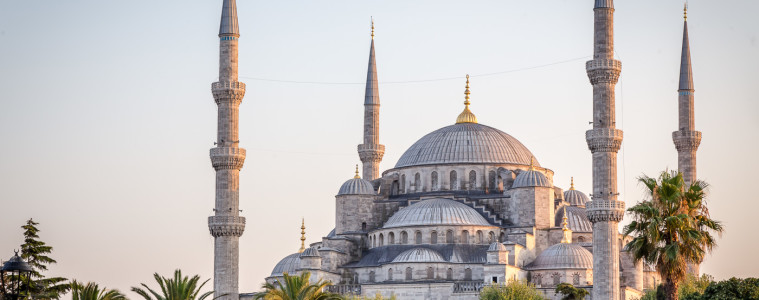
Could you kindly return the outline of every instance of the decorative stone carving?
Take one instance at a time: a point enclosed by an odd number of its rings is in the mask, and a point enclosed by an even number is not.
[[[688,130],[684,131],[676,131],[672,133],[672,137],[678,152],[685,151],[692,151],[697,150],[700,144],[702,135],[700,131],[693,131]]]
[[[621,130],[613,128],[597,128],[586,131],[586,141],[591,152],[616,152],[620,149],[623,138],[623,133]]]
[[[246,84],[236,81],[231,82],[216,82],[212,83],[212,93],[217,105],[222,103],[227,104],[239,105],[244,97]]]
[[[208,219],[209,228],[210,232],[213,237],[228,236],[234,236],[239,237],[243,234],[245,226],[246,221],[244,217],[238,216],[210,216]]]
[[[597,59],[586,62],[586,70],[591,83],[594,85],[599,83],[616,84],[618,80],[621,73],[621,69],[622,65],[620,61],[611,59],[610,60],[604,59]]]
[[[218,147],[216,148],[210,148],[210,155],[212,163],[215,170],[229,169],[233,169],[240,170],[243,166],[246,155],[246,151],[244,148],[230,147]]]

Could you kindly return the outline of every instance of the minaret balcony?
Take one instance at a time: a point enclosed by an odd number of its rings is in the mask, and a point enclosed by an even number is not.
[[[616,84],[618,80],[621,73],[622,65],[621,61],[616,60],[612,59],[595,59],[586,62],[586,70],[589,78],[592,84],[603,83],[607,83]]]
[[[244,83],[237,81],[230,82],[216,82],[212,83],[212,92],[215,100],[217,104],[225,103],[229,103],[239,105],[243,98],[245,93],[246,86]]]
[[[385,152],[385,146],[380,144],[360,144],[357,148],[360,157],[362,161],[365,161],[365,158],[371,161],[377,161],[381,160]]]
[[[214,169],[218,170],[225,169],[233,169],[240,170],[244,163],[246,155],[246,151],[244,148],[232,147],[218,147],[210,149],[210,156]]]
[[[591,152],[618,152],[621,146],[623,138],[623,133],[621,130],[612,128],[598,128],[586,131],[586,141]]]
[[[625,211],[625,204],[623,201],[598,199],[591,201],[586,204],[586,213],[589,219],[593,223],[611,221],[618,222],[623,219]]]
[[[697,150],[699,146],[701,141],[702,133],[698,131],[684,130],[672,132],[672,138],[678,152],[683,151],[688,151]]]
[[[208,219],[209,228],[211,235],[215,237],[224,236],[236,236],[238,237],[242,235],[244,231],[246,221],[245,217],[237,216],[210,216]]]

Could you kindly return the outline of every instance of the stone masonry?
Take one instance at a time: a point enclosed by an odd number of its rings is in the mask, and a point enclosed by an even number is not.
[[[623,201],[618,201],[617,178],[617,153],[621,146],[623,136],[622,131],[615,128],[615,87],[621,71],[621,62],[614,59],[613,20],[614,7],[613,0],[596,0],[594,8],[594,59],[587,62],[586,69],[593,88],[593,129],[586,131],[586,139],[592,155],[593,187],[592,200],[587,205],[587,216],[593,224],[593,264],[594,276],[592,295],[592,299],[620,299],[619,251],[620,251],[618,224],[623,218],[625,206]]]
[[[245,92],[245,84],[238,81],[238,44],[239,32],[235,0],[224,0],[223,4],[219,36],[220,46],[219,81],[212,84],[212,92],[218,108],[218,118],[216,147],[210,149],[210,157],[216,173],[215,214],[208,219],[210,233],[214,238],[214,299],[235,300],[239,299],[239,238],[243,234],[246,218],[239,216],[239,173],[245,160],[246,150],[238,147],[239,141],[238,129],[239,107]]]
[[[364,117],[363,144],[358,145],[358,153],[363,165],[363,178],[367,180],[371,181],[380,177],[380,171],[379,166],[385,151],[385,147],[379,143],[379,115],[380,103],[375,55],[374,40],[374,26],[372,21],[372,36],[366,86],[364,108]]]

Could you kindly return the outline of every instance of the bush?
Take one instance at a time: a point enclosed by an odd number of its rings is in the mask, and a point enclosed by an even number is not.
[[[530,284],[525,281],[510,281],[506,284],[496,284],[485,287],[480,293],[479,299],[484,300],[543,300],[545,299],[542,293],[536,289],[534,285]]]
[[[753,278],[739,279],[734,277],[730,279],[718,282],[712,282],[705,290],[699,299],[699,300],[710,299],[736,299],[755,300],[759,300],[759,278]]]

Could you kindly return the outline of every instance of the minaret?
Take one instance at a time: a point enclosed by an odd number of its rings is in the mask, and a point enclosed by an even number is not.
[[[371,43],[364,103],[364,127],[363,144],[358,145],[358,153],[363,165],[363,178],[370,181],[379,178],[380,173],[379,166],[385,151],[384,145],[379,144],[379,113],[380,103],[374,45],[374,24],[372,19],[371,34]]]
[[[239,238],[243,234],[246,218],[239,216],[239,174],[245,159],[245,149],[239,148],[238,125],[239,106],[245,93],[245,84],[238,81],[238,43],[239,33],[236,4],[235,0],[224,0],[222,10],[219,35],[220,43],[219,81],[212,84],[212,92],[218,108],[217,138],[216,147],[210,150],[212,165],[216,171],[215,200],[215,214],[208,219],[210,232],[214,239],[214,298],[226,300],[239,300],[238,284],[239,262]]]
[[[694,88],[690,54],[687,21],[687,3],[684,12],[684,23],[680,73],[679,79],[678,98],[679,115],[678,130],[672,133],[673,140],[678,153],[678,171],[682,173],[685,184],[689,185],[697,179],[696,174],[696,153],[701,141],[701,132],[695,130],[694,109]],[[698,276],[699,272],[699,265],[688,264],[688,273]]]
[[[594,13],[594,59],[586,63],[586,70],[593,88],[593,129],[586,131],[586,139],[592,155],[593,190],[590,201],[586,206],[588,218],[593,224],[593,282],[592,299],[620,299],[620,285],[619,262],[620,246],[618,224],[623,218],[625,210],[625,203],[618,200],[617,177],[617,153],[621,146],[623,135],[622,131],[615,128],[615,87],[621,71],[621,62],[614,59],[613,22],[614,7],[613,0],[595,0]]]

